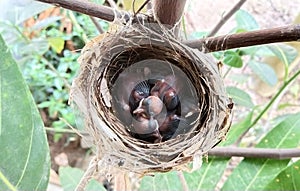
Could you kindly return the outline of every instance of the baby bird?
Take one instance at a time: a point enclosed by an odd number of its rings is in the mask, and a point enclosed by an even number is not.
[[[156,96],[150,96],[146,98],[144,98],[140,101],[139,105],[133,112],[134,115],[143,113],[144,114],[146,118],[150,119],[150,118],[155,116],[159,114],[162,111],[163,107],[163,102]]]
[[[166,107],[168,111],[175,110],[180,103],[179,98],[174,88],[169,85],[163,78],[162,80],[158,80],[153,87],[150,92],[150,94],[158,97],[162,100]]]
[[[158,143],[162,141],[162,136],[160,135],[158,122],[157,122],[156,118],[155,120],[151,114],[149,119],[144,112],[136,111],[138,112],[135,112],[136,119],[134,119],[132,125],[133,129],[132,130],[136,137],[149,142]]]
[[[131,112],[137,108],[142,99],[143,99],[149,96],[150,90],[150,86],[146,81],[142,81],[135,86],[131,92],[130,96],[129,97],[129,104],[131,108]]]
[[[165,119],[161,126],[160,125],[159,130],[163,138],[162,141],[168,140],[173,136],[177,129],[179,125],[180,121],[181,120],[179,116],[175,114],[169,114]]]

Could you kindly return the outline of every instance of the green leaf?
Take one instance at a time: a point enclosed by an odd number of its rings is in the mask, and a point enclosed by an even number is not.
[[[275,44],[266,46],[281,60],[281,61],[287,65],[289,65],[294,61],[298,54],[298,50],[293,47],[283,43],[281,44]]]
[[[172,172],[162,173],[156,173],[154,177],[146,176],[142,179],[140,189],[141,191],[146,190],[146,191],[150,190],[155,191],[162,191],[160,190],[169,191],[174,191],[178,190],[179,191],[183,190],[183,188],[178,175],[176,171],[170,171]]]
[[[53,48],[56,53],[61,53],[62,49],[63,50],[65,42],[64,39],[63,39],[59,37],[50,37],[52,38],[48,38],[49,46],[50,44],[51,48]]]
[[[229,158],[225,158],[209,157],[208,161],[204,161],[200,169],[193,172],[192,173],[184,172],[184,180],[187,184],[189,190],[213,190],[216,186],[223,174],[227,166]],[[172,171],[165,173],[156,173],[153,177],[147,176],[142,179],[140,189],[138,190],[151,190],[156,191],[165,190],[163,191],[183,190],[183,180],[180,179],[177,171]],[[207,159],[202,159],[205,160]]]
[[[60,181],[64,191],[73,191],[79,183],[81,179],[84,174],[84,171],[80,169],[76,168],[68,167],[60,167],[59,170]],[[88,191],[92,191],[97,190],[102,191],[106,191],[106,190],[103,185],[102,185],[98,182],[96,180],[92,179],[87,185],[85,190]]]
[[[249,94],[242,90],[238,88],[231,86],[227,87],[226,86],[226,90],[229,96],[230,97],[232,98],[234,103],[238,105],[244,106],[249,108],[253,108],[254,106],[254,105],[251,98]]]
[[[243,133],[248,129],[251,124],[251,122],[253,115],[253,109],[252,111],[248,113],[246,117],[241,121],[238,123],[234,124],[231,126],[227,136],[226,135],[226,140],[222,142],[221,143],[219,146],[227,146],[232,144],[235,143],[242,133]]]
[[[241,68],[243,66],[243,62],[241,58],[237,52],[233,51],[225,51],[223,61],[224,64],[237,68]]]
[[[258,62],[253,60],[249,62],[249,66],[256,75],[262,80],[269,85],[272,86],[276,85],[277,81],[278,81],[277,76],[273,68],[270,66],[264,63]]]
[[[223,190],[261,190],[273,180],[282,170],[286,168],[290,160],[280,160],[259,158],[257,159],[246,158],[236,167],[230,177],[228,178],[223,187]],[[300,143],[298,138],[300,137],[300,113],[290,115],[283,121],[274,127],[259,143],[256,147],[263,148],[295,148],[299,147]]]
[[[238,29],[242,29],[248,31],[255,30],[259,29],[259,26],[255,19],[251,14],[244,10],[238,10],[235,15],[235,18],[237,23],[237,27]]]
[[[263,189],[265,190],[300,190],[300,160],[298,160],[298,161],[289,166],[282,171]]]
[[[9,21],[12,23],[17,25],[21,23],[27,19],[34,16],[39,13],[51,7],[51,5],[39,2],[28,0],[17,1],[5,0],[1,0],[0,3],[1,8],[0,17],[0,21]]]
[[[217,185],[223,174],[226,168],[229,161],[229,158],[225,158],[209,157],[208,162],[204,161],[200,169],[194,172],[190,173],[185,172],[184,175],[185,178],[189,188],[189,190],[215,190]]]
[[[22,76],[17,64],[16,64],[8,50],[1,36],[0,37],[0,55],[1,59],[0,68],[0,146],[1,150],[0,155],[0,190],[12,190],[16,189],[23,190],[46,190],[48,182],[50,165],[49,150],[45,132],[42,121],[31,94]]]

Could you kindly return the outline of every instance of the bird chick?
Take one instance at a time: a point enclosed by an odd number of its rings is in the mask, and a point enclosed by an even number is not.
[[[129,99],[129,104],[131,108],[131,112],[137,108],[141,100],[149,96],[150,90],[150,86],[146,81],[142,81],[135,86],[131,92]]]
[[[162,141],[162,137],[158,129],[159,127],[157,120],[152,117],[154,116],[150,116],[149,120],[145,115],[144,113],[138,113],[135,120],[133,120],[132,129],[135,134],[136,137],[146,141],[154,143],[158,143]]]
[[[166,107],[168,111],[175,110],[180,103],[179,98],[174,88],[172,87],[167,83],[166,83],[164,79],[160,80],[158,80],[152,88],[150,92],[150,94],[158,97],[162,100]]]
[[[179,116],[175,114],[169,114],[165,119],[161,126],[160,124],[159,130],[163,138],[163,141],[168,140],[173,136],[177,129],[179,125],[180,121],[181,120]]]
[[[150,118],[155,116],[159,114],[162,111],[163,107],[163,102],[156,96],[150,96],[146,98],[144,98],[140,101],[139,105],[133,112],[134,115],[139,114],[144,114],[146,118],[150,119]]]

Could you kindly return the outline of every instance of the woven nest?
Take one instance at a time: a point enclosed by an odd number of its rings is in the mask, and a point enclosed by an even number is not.
[[[154,172],[164,172],[173,169],[181,169],[193,160],[195,166],[204,154],[223,139],[229,128],[232,104],[227,96],[216,64],[211,57],[197,50],[192,49],[177,41],[168,30],[155,24],[144,26],[137,24],[135,25],[128,25],[113,33],[107,33],[102,40],[94,40],[85,47],[79,60],[81,67],[80,74],[74,81],[71,96],[85,118],[86,128],[93,138],[96,149],[97,162],[101,169],[105,170],[114,167],[143,174]]]

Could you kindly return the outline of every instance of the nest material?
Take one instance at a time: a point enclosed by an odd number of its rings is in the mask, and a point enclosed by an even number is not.
[[[177,41],[169,32],[159,25],[153,24],[147,26],[137,25],[125,26],[120,30],[114,33],[109,33],[100,41],[96,39],[85,47],[79,59],[81,66],[80,74],[74,81],[71,93],[72,98],[85,118],[86,128],[93,138],[96,149],[97,162],[103,172],[111,167],[114,167],[143,174],[151,172],[162,172],[174,169],[181,169],[189,162],[194,161],[194,164],[199,162],[199,158],[224,138],[230,126],[232,105],[225,92],[222,81],[216,64],[211,57],[197,50],[192,49]],[[122,104],[119,99],[128,100],[131,90],[139,83],[151,79],[160,79],[168,76],[176,76],[176,83],[181,83],[181,87],[176,90],[180,100],[181,107],[180,111],[182,120],[171,138],[159,143],[152,143],[136,138],[131,130],[130,123],[125,123],[122,117],[126,116],[126,112],[122,113]],[[172,78],[167,83],[172,84]]]

